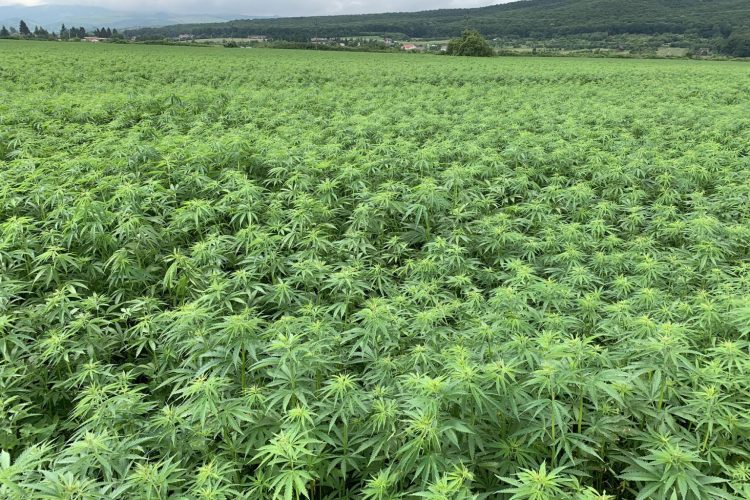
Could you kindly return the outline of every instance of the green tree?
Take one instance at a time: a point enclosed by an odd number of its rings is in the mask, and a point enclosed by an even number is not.
[[[3,25],[0,29],[0,38],[5,38],[10,36],[10,34],[6,27]]]
[[[453,39],[449,42],[447,52],[451,55],[481,57],[489,57],[494,54],[493,49],[482,35],[477,30],[465,30],[460,38]]]
[[[31,32],[28,26],[25,22],[24,20],[21,20],[19,24],[19,33],[23,36],[30,36]]]
[[[737,57],[750,57],[750,32],[735,32],[727,39],[723,49],[724,53]]]
[[[34,31],[33,33],[35,38],[43,39],[47,39],[49,37],[49,33],[46,29],[42,28],[44,27],[36,26]]]

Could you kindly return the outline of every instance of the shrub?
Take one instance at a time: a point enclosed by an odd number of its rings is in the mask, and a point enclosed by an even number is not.
[[[478,31],[472,30],[466,30],[460,38],[454,39],[449,42],[447,51],[449,55],[483,57],[489,57],[494,55],[493,49],[482,35]]]

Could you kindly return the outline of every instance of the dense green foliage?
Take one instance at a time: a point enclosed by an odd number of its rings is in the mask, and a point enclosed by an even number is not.
[[[127,31],[128,35],[159,38],[177,36],[182,33],[227,37],[263,34],[279,39],[303,41],[315,37],[353,36],[370,34],[401,33],[411,37],[444,38],[459,36],[466,28],[476,29],[487,37],[527,37],[542,39],[557,36],[604,32],[613,35],[626,33],[647,34],[673,33],[698,35],[703,38],[728,35],[733,29],[750,28],[750,8],[745,0],[529,0],[472,9],[446,9],[412,13],[397,13],[245,20],[210,24],[187,24]]]
[[[728,38],[724,47],[723,48],[723,52],[738,57],[750,57],[750,31],[745,32],[740,32],[734,33]]]
[[[494,54],[493,49],[480,33],[474,30],[466,30],[460,38],[452,39],[447,46],[447,51],[448,55],[482,57],[488,57]]]
[[[743,64],[682,61],[416,57],[403,54],[354,54],[0,41],[0,421],[0,498],[49,498],[431,498],[746,498],[750,493],[750,149],[750,82]]]
[[[19,32],[21,36],[27,36],[31,35],[31,31],[30,30],[25,22],[26,21],[21,20],[19,24]]]

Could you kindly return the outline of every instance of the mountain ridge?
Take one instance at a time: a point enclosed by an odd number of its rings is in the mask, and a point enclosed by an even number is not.
[[[618,0],[524,0],[485,7],[373,14],[297,17],[266,19],[237,20],[221,23],[205,23],[181,24],[154,29],[130,30],[131,35],[148,37],[175,36],[180,33],[217,36],[241,36],[253,34],[262,34],[281,39],[301,41],[314,37],[359,36],[388,33],[399,33],[408,37],[427,38],[454,37],[466,28],[477,29],[486,36],[498,37],[507,36],[544,38],[570,34],[605,32],[610,34],[631,33],[653,34],[694,32],[706,37],[735,29],[750,29],[750,6],[746,0],[632,0],[625,2]]]

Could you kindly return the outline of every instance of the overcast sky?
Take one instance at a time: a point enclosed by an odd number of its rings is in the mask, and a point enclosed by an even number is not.
[[[65,0],[48,1],[40,0],[0,0],[0,6],[13,5],[67,4],[88,5],[111,8],[115,10],[133,10],[166,11],[180,13],[211,14],[230,13],[234,14],[295,16],[403,11],[411,11],[444,8],[476,7],[504,3],[510,0],[244,0]]]

